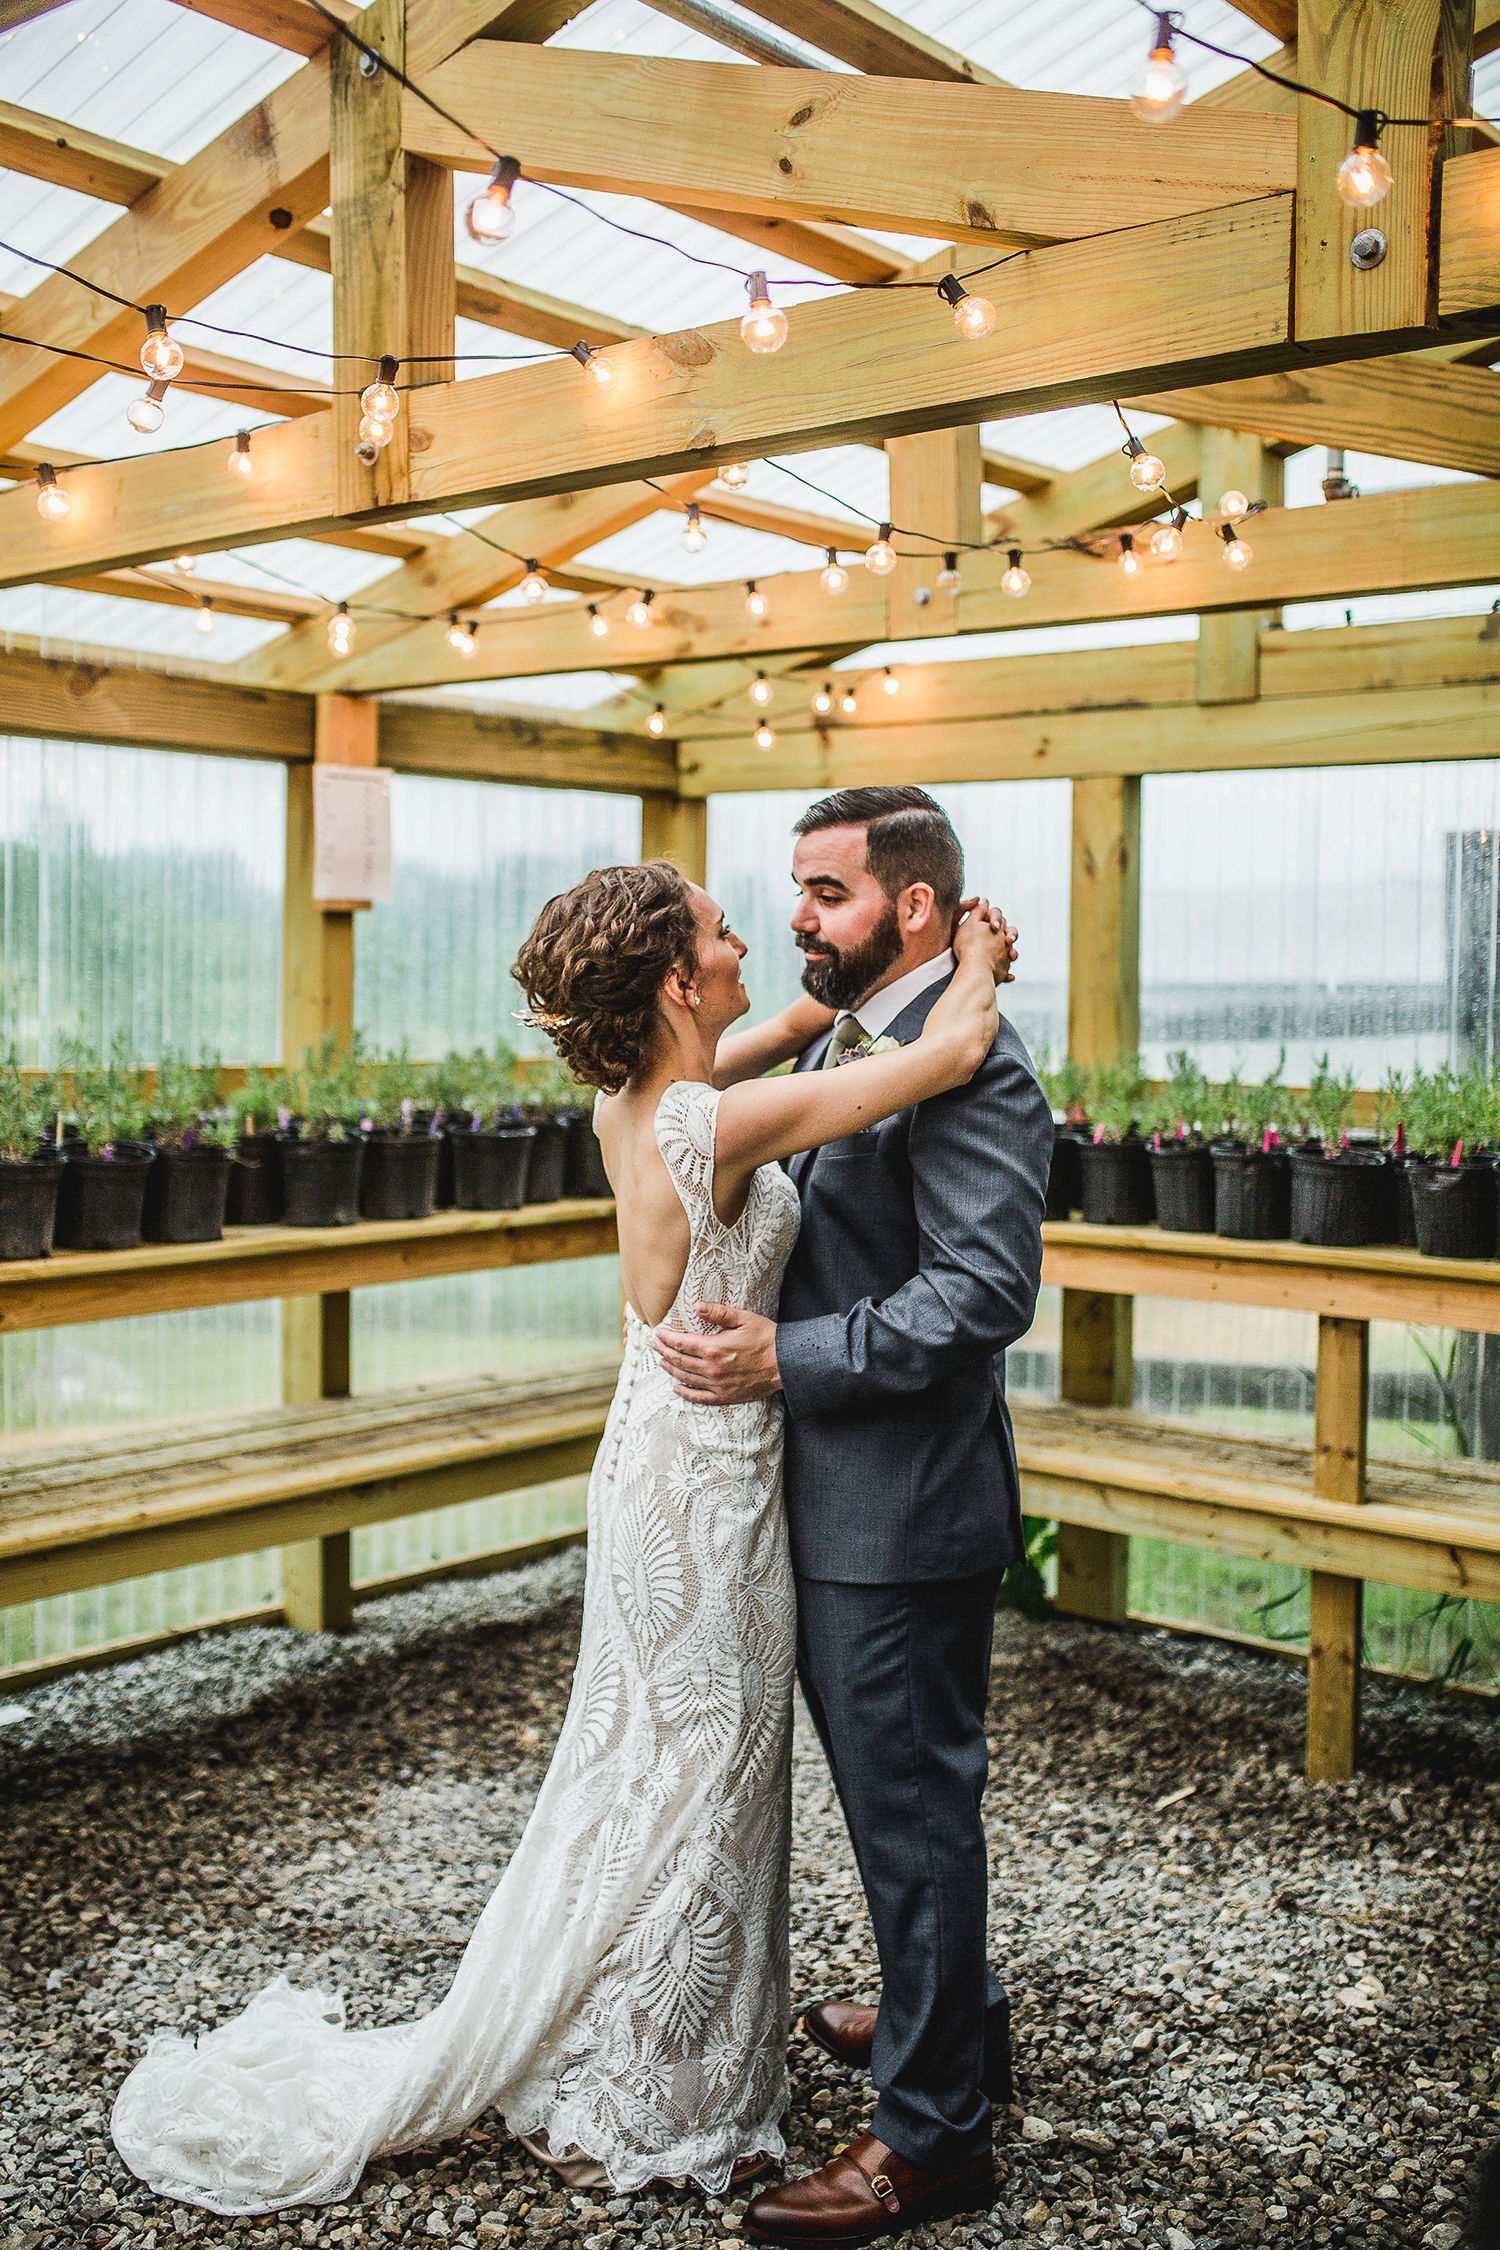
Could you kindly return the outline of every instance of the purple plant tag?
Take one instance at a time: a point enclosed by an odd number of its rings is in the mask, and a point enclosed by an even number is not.
[[[401,1112],[403,1131],[410,1131],[414,1113],[414,1101],[409,1096],[401,1101]]]
[[[277,1111],[279,1128],[284,1132],[290,1129],[292,1113],[289,1108],[280,1105]]]

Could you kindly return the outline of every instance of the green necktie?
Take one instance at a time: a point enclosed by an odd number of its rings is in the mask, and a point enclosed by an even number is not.
[[[825,1069],[836,1067],[844,1054],[864,1041],[868,1035],[856,1017],[848,1014],[836,1023],[821,1066]]]

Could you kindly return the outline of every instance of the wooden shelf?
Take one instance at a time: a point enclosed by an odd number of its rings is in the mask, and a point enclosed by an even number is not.
[[[227,1229],[219,1242],[191,1245],[151,1245],[119,1252],[57,1252],[47,1259],[0,1263],[0,1334],[254,1300],[325,1293],[466,1272],[611,1254],[618,1248],[613,1200],[571,1199],[504,1212],[445,1211],[420,1221],[364,1222],[334,1228],[256,1227]]]
[[[1402,1248],[1327,1249],[1289,1242],[1245,1242],[1208,1235],[1168,1233],[1156,1227],[1116,1227],[1069,1221],[1043,1224],[1043,1281],[1070,1289],[1250,1305],[1336,1318],[1420,1324],[1500,1334],[1500,1261],[1433,1258]]]

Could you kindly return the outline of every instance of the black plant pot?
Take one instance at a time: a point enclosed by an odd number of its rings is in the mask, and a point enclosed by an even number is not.
[[[353,1225],[359,1212],[359,1188],[364,1146],[356,1135],[341,1141],[285,1138],[281,1143],[284,1223],[296,1226]]]
[[[62,1164],[54,1153],[29,1159],[0,1160],[0,1260],[43,1258],[51,1255]]]
[[[1408,1167],[1418,1250],[1425,1255],[1472,1259],[1494,1257],[1496,1250],[1496,1185],[1494,1169],[1485,1162],[1466,1163],[1416,1162]]]
[[[1215,1233],[1232,1239],[1277,1240],[1289,1237],[1291,1218],[1291,1182],[1289,1161],[1285,1153],[1220,1144],[1212,1149],[1215,1189]]]
[[[440,1131],[438,1138],[439,1148],[434,1205],[436,1210],[453,1208],[456,1199],[455,1167],[452,1140],[452,1129],[445,1125]]]
[[[143,1210],[148,1175],[155,1159],[153,1149],[143,1144],[120,1144],[110,1155],[66,1154],[58,1194],[55,1240],[57,1247],[85,1250],[116,1250],[134,1248],[141,1243]]]
[[[1183,1141],[1150,1150],[1150,1163],[1158,1224],[1166,1231],[1213,1233],[1215,1211],[1213,1160],[1208,1147]]]
[[[1417,1240],[1410,1170],[1414,1160],[1404,1154],[1399,1156],[1392,1154],[1387,1157],[1389,1207],[1391,1220],[1390,1240],[1399,1246],[1415,1248]]]
[[[159,1148],[148,1177],[143,1216],[143,1235],[149,1241],[180,1244],[220,1240],[223,1231],[231,1165],[229,1150],[211,1145],[182,1148]]]
[[[282,1145],[273,1134],[240,1136],[230,1165],[225,1220],[228,1225],[260,1225],[277,1223],[282,1217]]]
[[[537,1204],[559,1200],[564,1193],[567,1129],[560,1120],[542,1120],[537,1123],[528,1172],[526,1201]]]
[[[1081,1166],[1081,1210],[1084,1221],[1099,1224],[1134,1225],[1149,1223],[1154,1215],[1151,1169],[1145,1143],[1137,1138],[1118,1143],[1078,1143]]]
[[[1066,1220],[1081,1201],[1081,1167],[1079,1155],[1080,1137],[1076,1127],[1065,1124],[1054,1128],[1054,1141],[1046,1195],[1044,1218],[1051,1220]]]
[[[461,1130],[448,1135],[454,1176],[454,1200],[457,1208],[469,1210],[502,1210],[518,1208],[527,1200],[528,1169],[535,1138],[534,1127],[514,1125],[492,1130]]]
[[[566,1120],[564,1191],[569,1197],[608,1198],[614,1194],[604,1167],[601,1148],[594,1130],[591,1115],[579,1114]]]
[[[1330,1155],[1319,1149],[1293,1152],[1291,1160],[1290,1234],[1295,1241],[1323,1247],[1360,1247],[1390,1238],[1390,1185],[1386,1160],[1379,1152],[1346,1151]]]
[[[360,1216],[374,1220],[409,1220],[427,1218],[433,1214],[440,1149],[437,1139],[425,1133],[401,1134],[376,1130],[365,1135],[359,1191]]]

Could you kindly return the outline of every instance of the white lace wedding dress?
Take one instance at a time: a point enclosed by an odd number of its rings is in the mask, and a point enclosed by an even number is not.
[[[125,2163],[159,2192],[228,2216],[346,2199],[371,2156],[454,2135],[494,2105],[512,2130],[595,2158],[621,2191],[676,2173],[722,2191],[738,2157],[784,2151],[778,2120],[786,2105],[790,1698],[794,1667],[794,1597],[782,1509],[780,1399],[715,1410],[679,1401],[650,1347],[651,1332],[631,1313],[622,1371],[590,1482],[588,1564],[580,1652],[563,1730],[532,1815],[442,2003],[425,2018],[372,2030],[344,2031],[341,2000],[275,1980],[234,2019],[195,2040],[158,2033],[119,2093],[111,2128]],[[689,1263],[670,1321],[694,1328],[693,1303],[704,1299],[771,1314],[798,1225],[797,1194],[779,1168],[763,1167],[734,1228],[717,1221],[711,1198],[717,1093],[684,1081],[669,1088],[657,1111],[656,1137],[690,1221]]]

